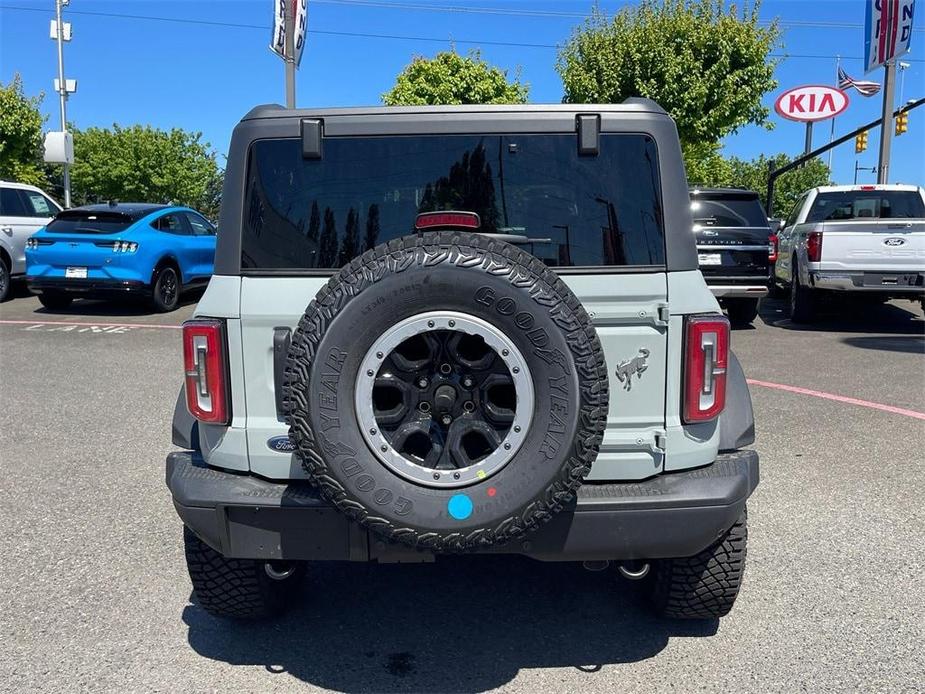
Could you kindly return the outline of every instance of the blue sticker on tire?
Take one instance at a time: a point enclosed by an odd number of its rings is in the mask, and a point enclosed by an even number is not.
[[[451,517],[457,520],[465,520],[472,514],[473,508],[473,504],[470,498],[464,494],[455,494],[448,502],[448,511]]]

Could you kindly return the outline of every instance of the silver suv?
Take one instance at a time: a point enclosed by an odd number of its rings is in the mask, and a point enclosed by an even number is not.
[[[269,105],[252,110],[235,129],[228,158],[214,275],[193,320],[184,325],[185,383],[174,414],[174,442],[184,449],[167,456],[166,480],[183,523],[188,568],[198,602],[216,616],[255,617],[278,612],[292,600],[308,560],[425,562],[445,553],[509,553],[547,561],[579,561],[594,569],[613,564],[625,577],[647,580],[654,606],[664,615],[713,619],[731,610],[743,576],[746,541],[746,501],[758,483],[758,455],[742,448],[754,440],[751,404],[743,373],[729,347],[729,327],[698,268],[685,176],[675,124],[655,103],[632,99],[620,105],[444,107],[291,110]]]
[[[25,246],[28,238],[48,223],[62,208],[39,188],[25,184],[0,181],[0,303],[9,297],[12,279],[25,274]]]

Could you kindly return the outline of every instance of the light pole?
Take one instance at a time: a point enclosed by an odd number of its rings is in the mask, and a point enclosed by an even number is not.
[[[61,131],[66,135],[67,131],[66,109],[67,95],[67,86],[64,74],[63,45],[64,41],[64,25],[62,21],[62,7],[69,4],[69,0],[56,0],[56,32],[58,63],[58,88],[60,108]],[[64,207],[69,209],[71,205],[70,185],[69,164],[65,162],[63,168]]]

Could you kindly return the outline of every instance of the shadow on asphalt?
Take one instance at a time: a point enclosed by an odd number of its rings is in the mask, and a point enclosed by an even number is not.
[[[146,316],[155,314],[152,308],[144,297],[128,297],[109,300],[76,299],[71,305],[64,309],[54,310],[40,306],[32,314],[39,316],[70,316],[115,318],[120,317],[135,317]],[[205,289],[196,289],[183,292],[177,308],[198,303]]]
[[[302,603],[277,622],[239,623],[212,618],[194,603],[183,611],[190,645],[201,656],[235,665],[259,665],[274,673],[283,672],[314,685],[346,692],[397,692],[418,691],[465,692],[490,690],[512,681],[522,668],[572,667],[593,674],[606,665],[640,661],[657,655],[672,637],[704,637],[717,633],[718,620],[688,621],[658,619],[647,610],[637,585],[620,580],[614,572],[590,573],[575,564],[546,564],[519,557],[448,557],[428,565],[318,564],[311,568]]]
[[[858,348],[865,349],[925,355],[925,340],[920,336],[887,336],[883,337],[871,336],[841,338],[843,343]]]
[[[917,305],[906,301],[876,305],[854,306],[850,304],[834,303],[821,307],[817,321],[811,324],[796,324],[790,321],[788,301],[784,299],[763,299],[759,308],[759,318],[770,327],[794,331],[860,333],[877,333],[919,335],[925,334],[925,325]]]

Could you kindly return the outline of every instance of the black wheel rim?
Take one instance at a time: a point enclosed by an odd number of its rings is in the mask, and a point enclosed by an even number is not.
[[[364,361],[357,391],[357,413],[368,444],[379,459],[400,475],[429,486],[459,486],[486,478],[508,463],[523,439],[533,410],[532,389],[524,360],[511,342],[498,332],[481,334],[471,327],[482,328],[485,322],[460,314],[444,314],[441,320],[428,320],[402,335],[389,341],[376,341]]]
[[[162,303],[167,306],[171,305],[176,301],[177,295],[177,280],[175,272],[171,269],[167,269],[162,272],[160,282],[158,283],[159,289],[159,296]]]
[[[4,263],[0,260],[0,297],[5,296],[8,289],[9,281],[9,275],[6,267]]]

